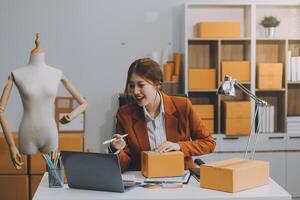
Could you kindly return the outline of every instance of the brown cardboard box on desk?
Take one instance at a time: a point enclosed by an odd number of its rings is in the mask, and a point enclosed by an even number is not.
[[[258,66],[258,89],[281,89],[282,87],[283,68],[283,64],[281,63],[259,63]]]
[[[197,36],[203,38],[240,38],[240,23],[238,22],[202,22],[198,23],[198,29]]]
[[[162,177],[183,176],[184,174],[184,155],[183,153],[179,151],[175,151],[163,153],[158,153],[151,151],[143,151],[141,154],[141,169],[143,176],[151,178]]]
[[[268,184],[269,176],[269,162],[263,161],[253,160],[249,160],[237,158],[232,158],[234,159],[225,160],[212,163],[208,164],[204,164],[200,166],[200,175],[201,179],[200,183],[200,187],[228,192],[237,192],[248,189]]]

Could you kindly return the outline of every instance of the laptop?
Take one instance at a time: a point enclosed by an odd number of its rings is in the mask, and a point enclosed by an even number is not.
[[[138,185],[140,183],[132,182],[123,182],[122,179],[120,167],[117,155],[113,154],[96,153],[82,152],[62,151],[61,154],[69,187],[73,188],[104,191],[117,192],[124,192]]]

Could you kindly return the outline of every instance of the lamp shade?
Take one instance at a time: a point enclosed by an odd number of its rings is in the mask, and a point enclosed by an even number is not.
[[[223,82],[221,84],[218,88],[217,93],[217,95],[234,96],[236,95],[235,90],[235,80],[229,76],[226,75]]]

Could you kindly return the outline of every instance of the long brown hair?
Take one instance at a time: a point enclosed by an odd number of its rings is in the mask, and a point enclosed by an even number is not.
[[[142,59],[135,60],[130,66],[128,70],[126,83],[125,88],[125,92],[124,90],[125,95],[129,95],[129,89],[128,84],[129,86],[130,79],[133,73],[135,73],[143,78],[152,82],[156,85],[160,85],[159,86],[163,83],[163,77],[162,72],[158,63],[153,60],[149,58],[140,58]]]

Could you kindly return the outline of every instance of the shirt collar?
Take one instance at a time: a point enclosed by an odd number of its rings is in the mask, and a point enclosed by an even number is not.
[[[143,106],[144,114],[145,118],[147,122],[150,121],[154,120],[151,116],[147,110],[145,106]],[[160,99],[161,99],[160,106],[160,110],[158,116],[163,114],[165,113],[162,95],[161,95],[159,91]]]

